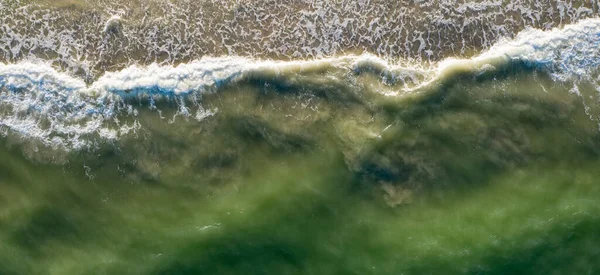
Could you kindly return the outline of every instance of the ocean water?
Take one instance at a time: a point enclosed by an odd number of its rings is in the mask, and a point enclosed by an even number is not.
[[[0,274],[596,274],[600,273],[600,184],[600,30],[598,1],[372,1],[138,0],[0,0]]]

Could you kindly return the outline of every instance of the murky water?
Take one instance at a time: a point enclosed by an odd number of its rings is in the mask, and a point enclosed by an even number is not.
[[[199,4],[186,1],[0,1],[0,50],[4,50],[0,75],[0,274],[574,274],[598,273],[599,185],[600,149],[598,75],[600,32],[596,2],[482,2],[478,3],[345,1],[210,1]]]

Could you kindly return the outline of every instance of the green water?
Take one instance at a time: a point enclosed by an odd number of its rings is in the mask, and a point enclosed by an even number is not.
[[[136,133],[91,152],[60,152],[11,136],[2,139],[0,147],[0,274],[594,274],[600,270],[599,203],[600,188],[595,180],[600,176],[600,139],[597,123],[588,116],[596,110],[587,98],[594,93],[592,88],[581,86],[582,97],[568,93],[571,84],[555,83],[539,72],[510,70],[492,75],[459,76],[411,95],[383,96],[374,91],[398,89],[359,76],[359,85],[338,77],[338,81],[321,82],[329,77],[323,71],[281,80],[276,77],[247,81],[201,98],[203,107],[219,111],[200,122],[173,116],[177,104],[167,100],[158,103],[165,120],[141,100],[138,119],[144,127]]]

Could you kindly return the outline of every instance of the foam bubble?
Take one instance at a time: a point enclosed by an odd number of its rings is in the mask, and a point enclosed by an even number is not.
[[[134,65],[116,72],[107,72],[88,86],[83,80],[66,73],[59,72],[45,63],[23,62],[12,64],[0,64],[0,127],[40,141],[49,146],[71,149],[91,148],[100,140],[114,140],[141,127],[136,121],[131,125],[121,125],[116,118],[120,115],[136,116],[136,110],[122,99],[133,96],[149,97],[152,101],[154,96],[176,97],[181,101],[179,114],[201,120],[213,115],[213,111],[199,107],[195,114],[183,103],[182,97],[215,91],[226,85],[234,85],[236,81],[251,77],[287,77],[295,74],[335,70],[352,74],[369,72],[381,77],[393,85],[400,83],[403,87],[394,86],[397,91],[410,91],[441,82],[461,72],[476,74],[482,72],[492,71],[508,62],[518,62],[547,71],[558,81],[594,80],[592,76],[600,64],[600,53],[596,50],[600,44],[600,19],[589,19],[563,28],[546,31],[531,29],[522,32],[514,39],[504,40],[492,46],[490,50],[470,59],[447,59],[429,68],[391,65],[378,57],[367,54],[301,61],[277,61],[228,56],[224,57],[209,57],[176,66],[162,66],[155,64],[143,67]]]

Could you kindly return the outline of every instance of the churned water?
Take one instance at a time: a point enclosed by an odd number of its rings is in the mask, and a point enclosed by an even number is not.
[[[155,0],[107,1],[66,0],[56,1],[0,0],[0,274],[595,274],[600,272],[600,203],[600,187],[595,180],[600,177],[600,24],[598,3],[591,1],[215,1]]]

